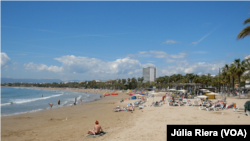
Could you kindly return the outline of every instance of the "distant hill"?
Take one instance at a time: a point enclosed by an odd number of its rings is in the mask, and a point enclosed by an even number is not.
[[[20,79],[6,78],[1,78],[1,83],[13,83],[11,82],[15,83],[14,82],[20,83],[21,82],[28,83],[32,82],[33,83],[41,83],[46,82],[44,83],[49,83],[58,82],[56,83],[65,82],[59,79]]]

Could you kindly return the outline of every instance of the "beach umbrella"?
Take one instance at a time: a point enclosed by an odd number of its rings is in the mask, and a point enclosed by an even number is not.
[[[151,95],[158,95],[160,93],[151,93]],[[154,96],[153,98],[153,103],[154,101]]]
[[[167,89],[170,91],[178,91],[175,89]]]
[[[184,92],[184,93],[188,91],[186,90],[178,90],[176,91],[183,92]]]
[[[209,96],[196,96],[199,98],[207,98]]]
[[[220,95],[220,94],[212,92],[208,94],[206,95]]]

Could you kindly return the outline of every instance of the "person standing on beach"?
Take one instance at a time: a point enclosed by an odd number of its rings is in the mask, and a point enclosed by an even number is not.
[[[82,106],[82,99],[80,99],[81,103]]]
[[[75,104],[77,100],[77,97],[75,97]]]
[[[58,98],[58,105],[60,105],[60,100]]]
[[[53,104],[51,103],[47,103],[50,105],[50,109],[52,109]]]

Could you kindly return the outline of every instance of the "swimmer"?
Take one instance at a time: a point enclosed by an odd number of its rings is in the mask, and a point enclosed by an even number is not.
[[[53,104],[51,103],[47,103],[50,105],[50,109],[52,109]]]

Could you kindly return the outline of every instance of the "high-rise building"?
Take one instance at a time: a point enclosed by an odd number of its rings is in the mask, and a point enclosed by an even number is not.
[[[149,82],[153,82],[152,81],[154,82],[156,79],[156,75],[157,75],[156,71],[156,67],[146,67],[148,68],[143,68],[143,79],[144,77],[143,83]]]

